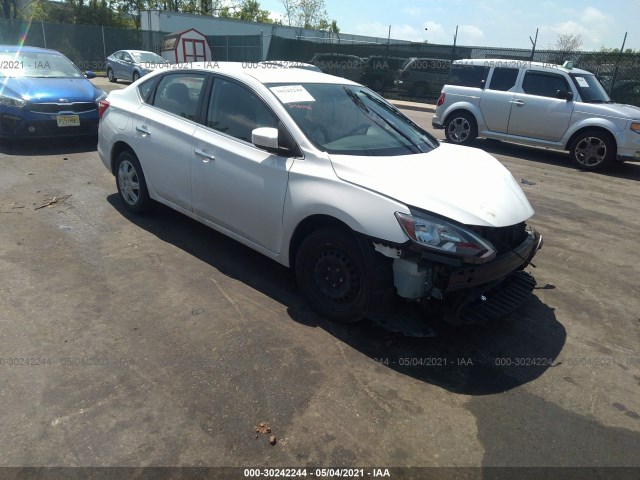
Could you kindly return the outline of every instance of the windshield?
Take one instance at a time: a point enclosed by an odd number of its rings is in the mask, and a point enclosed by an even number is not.
[[[164,58],[157,54],[150,52],[132,52],[131,55],[136,63],[147,63],[162,64],[168,62]]]
[[[35,53],[31,52],[14,52],[0,51],[0,77],[46,78],[84,78],[83,73],[68,59],[62,55],[50,53],[42,52]]]
[[[320,150],[336,154],[374,156],[406,155],[430,151],[438,146],[438,141],[381,97],[364,87],[358,86],[330,84],[315,84],[293,85],[271,84],[267,85],[288,111],[290,115],[311,142]]]
[[[583,102],[590,103],[612,103],[610,98],[598,80],[593,74],[583,74],[571,73],[570,75],[579,92]]]

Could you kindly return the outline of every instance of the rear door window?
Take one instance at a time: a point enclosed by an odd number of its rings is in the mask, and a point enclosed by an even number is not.
[[[197,120],[197,110],[198,104],[205,81],[205,75],[197,73],[183,73],[179,74],[170,74],[164,75],[158,84],[153,101],[153,105],[158,108],[190,120]]]
[[[488,88],[489,90],[507,91],[515,86],[519,71],[518,69],[510,68],[498,67],[494,69],[490,84]]]

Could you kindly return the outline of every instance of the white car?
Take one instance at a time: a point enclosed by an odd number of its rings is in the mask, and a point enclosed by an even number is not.
[[[98,151],[106,167],[115,175],[118,192],[125,206],[133,212],[143,212],[155,200],[205,224],[284,265],[294,267],[301,290],[320,314],[345,323],[382,314],[396,295],[406,299],[445,305],[445,317],[453,322],[486,320],[511,312],[527,299],[536,282],[523,271],[541,246],[541,236],[524,224],[534,212],[515,179],[495,158],[478,149],[442,144],[371,90],[349,80],[302,69],[249,69],[238,63],[197,63],[151,74],[122,90],[113,91],[101,104]]]

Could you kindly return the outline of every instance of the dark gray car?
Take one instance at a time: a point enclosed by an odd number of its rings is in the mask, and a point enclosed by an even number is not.
[[[159,55],[153,52],[136,50],[120,50],[107,57],[106,64],[107,75],[110,82],[115,82],[119,79],[130,81],[135,81],[159,66],[165,65],[169,65],[168,61]]]

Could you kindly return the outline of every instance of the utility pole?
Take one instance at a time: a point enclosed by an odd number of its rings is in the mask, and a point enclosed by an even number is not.
[[[529,38],[532,44],[532,49],[531,56],[530,60],[533,61],[537,42],[538,32],[539,29],[538,28],[536,29],[535,40],[532,40],[530,36]]]
[[[456,25],[456,30],[454,35],[452,53],[452,61],[455,60],[455,52],[457,40],[458,29],[458,25]]]
[[[625,32],[625,33],[622,45],[618,58],[612,79],[610,88],[608,93],[610,94],[615,84],[620,62],[623,54],[627,36],[627,32]]]

